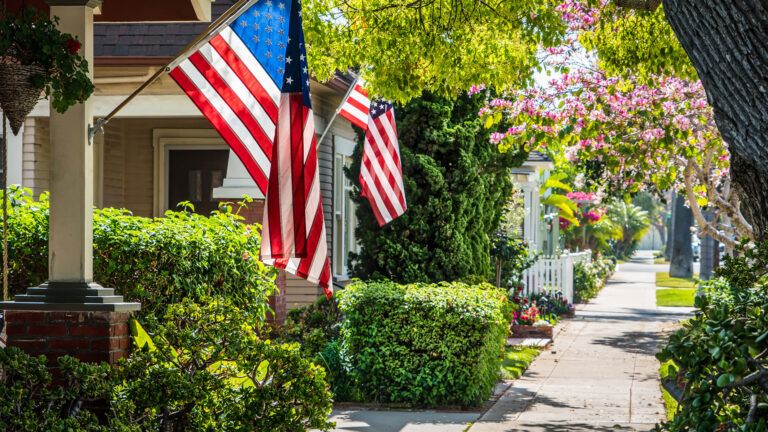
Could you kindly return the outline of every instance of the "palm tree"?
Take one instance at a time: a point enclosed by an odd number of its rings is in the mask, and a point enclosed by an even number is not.
[[[621,259],[626,259],[632,256],[636,249],[640,241],[650,228],[650,221],[648,213],[638,206],[620,200],[616,200],[608,206],[608,214],[609,218],[616,228],[621,231],[621,235],[615,242],[613,247],[615,256]]]

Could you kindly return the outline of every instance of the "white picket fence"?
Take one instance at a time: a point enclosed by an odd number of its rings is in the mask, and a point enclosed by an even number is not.
[[[523,272],[524,293],[529,294],[536,293],[559,294],[568,301],[569,304],[573,304],[574,290],[574,286],[573,269],[575,264],[583,262],[589,262],[591,259],[591,251],[587,250],[582,252],[574,253],[569,253],[554,257],[541,257],[528,269]]]

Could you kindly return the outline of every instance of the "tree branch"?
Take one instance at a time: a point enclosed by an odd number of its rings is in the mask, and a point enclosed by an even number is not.
[[[638,10],[642,10],[652,12],[656,10],[661,4],[661,0],[615,0],[616,6],[623,8]]]

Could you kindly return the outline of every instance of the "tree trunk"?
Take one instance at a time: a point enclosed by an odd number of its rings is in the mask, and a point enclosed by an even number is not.
[[[663,0],[664,10],[670,24],[691,60],[706,91],[709,103],[713,106],[715,121],[731,153],[731,167],[732,179],[743,204],[743,212],[755,230],[755,238],[759,241],[768,240],[768,0]]]
[[[667,261],[671,261],[672,253],[672,247],[674,235],[674,228],[675,208],[676,196],[674,193],[670,193],[670,216],[665,221],[668,231],[667,239],[664,256]]]
[[[699,278],[704,281],[709,280],[712,276],[714,265],[714,257],[717,250],[717,243],[711,236],[700,236],[700,265]],[[712,221],[714,217],[713,213],[710,211],[705,211],[704,216],[707,221]]]
[[[672,227],[673,225],[672,236],[669,243],[671,248],[670,273],[670,277],[689,278],[693,276],[693,258],[691,228],[693,221],[693,216],[691,210],[685,206],[685,198],[681,195],[674,197],[674,205]]]

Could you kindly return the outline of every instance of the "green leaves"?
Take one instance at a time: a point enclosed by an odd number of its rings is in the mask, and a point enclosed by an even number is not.
[[[500,360],[499,356],[507,337],[512,310],[505,292],[486,284],[472,286],[460,283],[396,285],[390,281],[354,283],[342,292],[340,307],[345,316],[341,334],[341,343],[356,375],[361,396],[367,401],[405,403],[417,406],[458,405],[465,406],[477,406],[486,401],[498,379]]]

